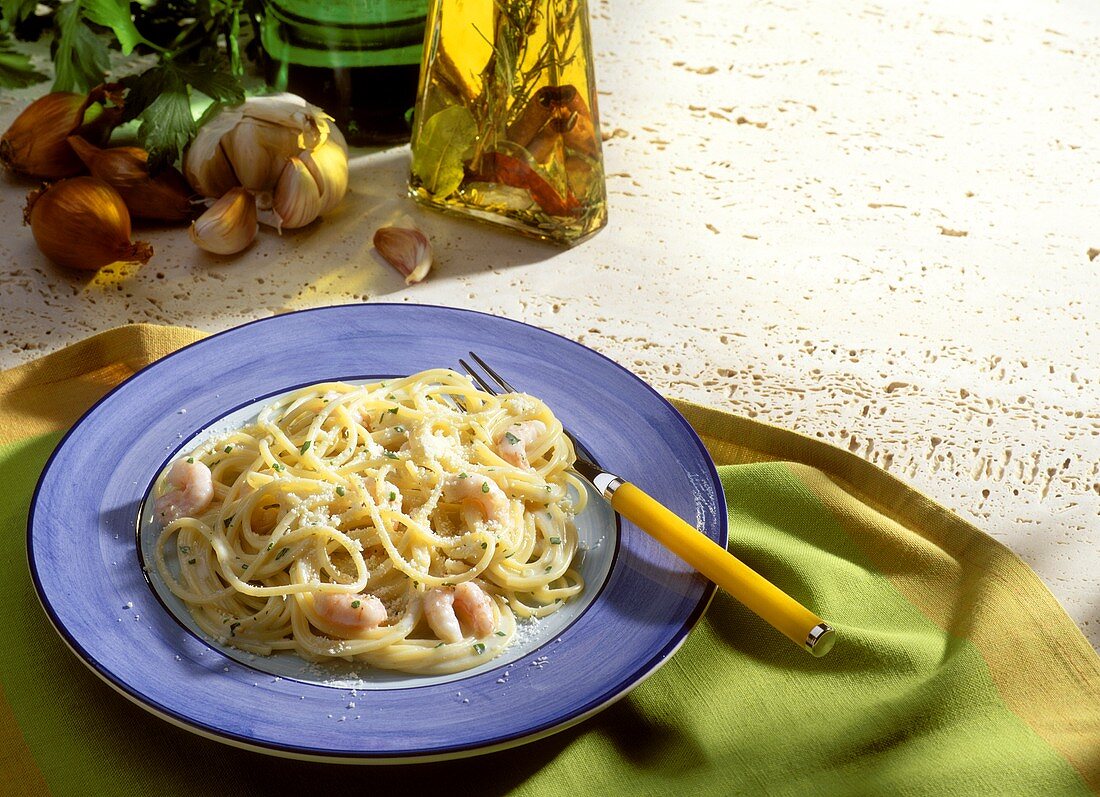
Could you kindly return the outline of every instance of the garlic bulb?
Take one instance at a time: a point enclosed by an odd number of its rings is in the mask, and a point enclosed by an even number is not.
[[[190,226],[190,237],[199,247],[216,254],[235,254],[248,247],[257,235],[258,229],[256,200],[246,188],[234,187],[215,202]]]
[[[390,226],[377,229],[373,239],[374,246],[382,257],[397,270],[406,277],[406,284],[418,283],[426,277],[433,263],[433,254],[430,242],[422,232],[413,228]]]
[[[48,187],[31,193],[24,214],[24,222],[30,225],[38,247],[48,258],[59,265],[84,270],[94,270],[116,262],[131,262],[146,263],[154,253],[149,243],[130,241],[131,225],[128,210],[120,195],[108,184],[93,177],[84,176],[60,181]]]

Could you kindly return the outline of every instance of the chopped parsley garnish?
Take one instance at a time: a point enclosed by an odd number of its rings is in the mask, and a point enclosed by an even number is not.
[[[397,455],[392,452],[388,451],[384,453],[385,458],[393,459],[395,460],[400,458]]]
[[[282,471],[285,467],[280,463],[274,463],[272,466],[273,470],[278,471]]]
[[[483,550],[487,549],[487,543],[485,542],[481,542],[481,547]]]
[[[275,508],[279,508],[280,504],[278,503],[274,503],[272,504],[265,505],[261,508],[264,510],[267,510]]]
[[[503,631],[497,631],[494,633],[498,636],[502,636],[500,637],[506,636],[506,633]]]
[[[229,453],[233,450],[233,446],[231,445],[227,445],[224,449],[224,453]]]
[[[473,645],[473,649],[476,654],[480,655],[484,653],[485,649],[485,645],[479,642]]]
[[[248,564],[246,563],[244,564],[242,564],[242,570],[247,570],[248,568]]]
[[[274,543],[272,542],[271,544],[270,542],[266,549],[268,551],[272,550]]]
[[[360,608],[361,604],[361,600],[356,600],[351,603],[351,607],[354,608]]]
[[[483,483],[481,491],[484,493],[488,493],[490,489],[489,486],[488,482],[484,482],[486,483]]]
[[[345,496],[346,492],[344,487],[339,485],[336,487],[336,491],[337,495],[342,497]]]
[[[549,572],[552,570],[552,566],[546,566],[544,570],[544,572]]]
[[[312,445],[312,441],[308,440],[302,444],[299,450],[300,454],[304,455]]]
[[[445,644],[444,642],[440,642],[434,647],[437,649]]]
[[[519,443],[519,438],[515,435],[510,432],[505,432],[505,438],[508,443],[512,445],[515,445]]]
[[[407,430],[401,425],[397,425],[393,427],[393,430],[399,433],[403,433]]]
[[[190,548],[191,547],[183,545],[185,546],[179,546],[179,548],[180,552],[185,553],[185,554],[190,553]]]
[[[464,479],[469,478],[468,474],[465,472],[461,472],[458,476],[459,479]]]
[[[560,545],[561,541],[560,537],[550,537],[550,543],[554,545]]]
[[[397,413],[399,408],[395,407],[390,409],[387,411],[391,414],[395,414]]]
[[[186,461],[187,461],[188,464],[194,464],[194,457],[188,457]]]
[[[397,494],[396,496],[396,492],[390,492],[389,495],[389,499],[391,502],[396,500]]]
[[[547,492],[551,492],[552,491],[552,487],[549,485],[548,484],[545,488],[545,489]]]
[[[276,560],[277,561],[283,557],[287,553],[289,549],[285,547],[280,550],[280,551],[275,558]]]

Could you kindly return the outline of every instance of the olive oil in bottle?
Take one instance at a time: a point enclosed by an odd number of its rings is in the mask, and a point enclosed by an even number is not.
[[[268,83],[278,90],[298,94],[331,114],[351,145],[397,143],[410,138],[409,113],[414,104],[421,57],[428,0],[263,0],[259,26],[265,75]]]
[[[448,212],[501,224],[531,236],[571,245],[606,225],[606,192],[586,0],[432,0],[416,109],[410,194],[419,203]]]

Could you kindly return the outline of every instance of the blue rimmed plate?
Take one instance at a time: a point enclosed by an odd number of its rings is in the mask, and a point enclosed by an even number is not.
[[[312,309],[257,321],[205,339],[154,363],[116,388],[77,423],[54,452],[41,477],[31,508],[27,545],[32,577],[49,619],[75,654],[117,690],[156,715],[209,738],[267,753],[316,760],[371,763],[438,760],[486,752],[536,739],[571,725],[614,702],[660,666],[681,645],[713,594],[713,587],[630,523],[619,524],[604,502],[595,496],[577,522],[587,549],[581,567],[587,590],[560,615],[526,629],[504,655],[472,671],[444,677],[403,676],[342,666],[304,666],[295,659],[248,656],[202,636],[156,575],[145,570],[151,535],[145,506],[154,478],[176,454],[217,430],[247,420],[260,403],[303,384],[334,380],[355,381],[456,365],[459,357],[474,349],[516,385],[545,401],[603,465],[634,482],[722,545],[726,544],[725,509],[718,476],[698,437],[679,414],[650,387],[610,360],[566,338],[518,322],[466,310],[402,304],[367,304]]]

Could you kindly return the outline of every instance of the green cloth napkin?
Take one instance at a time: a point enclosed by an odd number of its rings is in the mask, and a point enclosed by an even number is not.
[[[29,501],[41,469],[66,428],[98,397],[138,368],[202,335],[191,330],[140,325],[116,329],[0,375],[0,793],[78,795],[284,794],[296,788],[310,794],[723,795],[746,794],[1035,795],[1100,793],[1100,659],[1034,573],[1002,545],[858,457],[809,438],[707,408],[677,402],[718,463],[729,507],[730,550],[837,627],[840,639],[829,657],[814,660],[720,592],[681,650],[664,667],[614,706],[568,731],[511,750],[454,762],[370,768],[296,762],[239,750],[204,739],[157,719],[120,696],[84,667],[53,632],[35,596],[26,564],[25,535]]]

